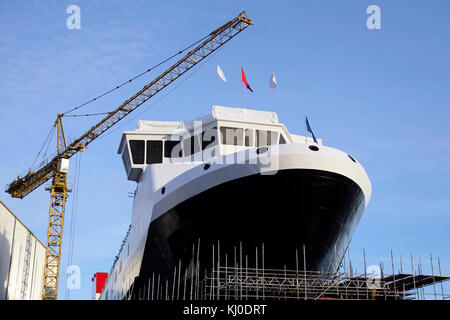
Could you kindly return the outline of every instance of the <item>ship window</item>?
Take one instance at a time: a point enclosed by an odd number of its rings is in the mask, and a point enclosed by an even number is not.
[[[162,163],[162,141],[158,140],[148,140],[147,143],[147,153],[146,162],[147,164]]]
[[[185,156],[188,156],[196,153],[200,151],[199,135],[196,135],[194,136],[193,136],[184,140],[183,141],[183,147]]]
[[[253,146],[253,130],[251,129],[246,129],[245,132],[245,146]]]
[[[144,155],[145,141],[143,140],[131,140],[129,141],[133,163],[134,164],[144,164]]]
[[[182,153],[181,144],[179,141],[175,141],[168,140],[164,141],[164,157],[169,158],[177,158],[182,157]]]
[[[281,134],[280,133],[279,144],[286,144],[286,141],[283,135]]]
[[[256,145],[257,147],[261,146],[265,146],[272,145],[277,143],[277,138],[278,132],[271,131],[265,130],[256,130]]]
[[[200,151],[200,136],[198,135],[196,135],[191,137],[191,153],[194,154]]]
[[[191,142],[190,138],[188,138],[183,140],[183,152],[185,156],[190,156],[191,154]]]
[[[241,128],[224,127],[220,127],[221,142],[222,144],[231,145],[242,146],[243,144],[243,129]]]
[[[217,145],[217,128],[215,127],[213,128],[207,129],[203,132],[202,133],[202,150],[213,147]]]

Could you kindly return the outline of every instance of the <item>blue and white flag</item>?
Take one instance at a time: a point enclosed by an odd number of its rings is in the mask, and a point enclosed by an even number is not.
[[[311,133],[314,141],[316,143],[318,143],[316,138],[311,127],[309,122],[307,116],[305,116],[306,121],[306,125],[307,131]]]

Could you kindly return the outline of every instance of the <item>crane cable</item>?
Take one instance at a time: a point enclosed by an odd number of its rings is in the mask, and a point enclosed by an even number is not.
[[[130,116],[128,120],[116,126],[101,136],[97,138],[97,140],[101,139],[115,132],[127,124],[134,120],[139,116],[143,114],[153,107],[155,106],[174,91],[197,72],[197,71],[205,65],[207,61],[213,57],[216,53],[220,51],[223,47],[220,47],[209,56],[198,64],[198,66],[194,67],[193,71],[172,88],[172,89],[165,94],[163,95],[157,100],[144,109],[140,112],[135,114],[134,116]]]
[[[79,191],[80,187],[80,179],[81,157],[81,153],[77,153],[76,157],[75,172],[73,190],[73,196],[70,225],[69,224],[70,231],[68,243],[69,244],[68,253],[68,258],[67,267],[71,266],[73,261],[73,257],[75,242],[75,233],[77,216],[78,198]],[[69,281],[66,281],[66,286],[65,299],[68,300],[69,298],[71,288],[68,287]],[[67,274],[67,280],[69,280],[69,274]]]
[[[65,115],[65,117],[84,117],[91,116],[104,115],[112,113],[110,112],[101,112],[103,113],[98,113],[86,114],[70,115]]]
[[[179,51],[168,58],[167,58],[161,62],[151,67],[145,71],[130,79],[105,92],[86,102],[63,113],[62,112],[62,116],[67,116],[66,114],[74,111],[80,108],[97,100],[129,83],[153,70],[154,69],[160,66],[174,58],[190,48],[201,42],[205,39],[211,35],[208,34],[201,39],[195,42],[183,49],[183,50]]]
[[[47,146],[42,157],[43,158],[45,158],[45,156],[47,153],[50,143],[55,131],[55,127],[53,124],[52,127],[40,149],[33,162],[30,167],[28,171],[31,171],[33,167],[38,159],[46,144],[47,144]]]
[[[195,42],[174,54],[168,58],[157,64],[151,67],[145,71],[130,79],[103,93],[88,101],[61,114],[61,116],[68,117],[80,117],[102,115],[108,114],[111,112],[96,113],[88,114],[72,115],[68,115],[68,113],[72,112],[97,100],[116,90],[129,83],[141,77],[156,68],[160,66],[186,51],[200,42],[210,36],[208,34],[201,39]],[[43,157],[44,158],[48,150],[51,138],[53,135],[56,127],[52,124],[52,128],[44,141],[44,142],[29,169],[24,172],[25,173],[31,171],[43,149],[47,143],[47,147]]]
[[[75,242],[75,230],[77,215],[78,200],[79,184],[80,175],[81,157],[81,153],[77,153],[76,162],[75,179],[74,188],[74,193],[72,207],[70,227],[69,244],[69,250],[67,266],[71,266],[73,262],[73,257]],[[188,79],[197,71],[205,65],[207,61],[213,57],[221,48],[219,48],[203,61],[184,79],[180,82],[168,92],[144,110],[133,117],[126,122],[106,134],[107,135],[119,129],[119,128],[133,120],[140,115],[146,112],[153,107],[170,94],[175,90]],[[68,300],[70,295],[70,289],[68,288],[66,283],[65,299]],[[83,115],[68,115],[71,116],[85,116]]]

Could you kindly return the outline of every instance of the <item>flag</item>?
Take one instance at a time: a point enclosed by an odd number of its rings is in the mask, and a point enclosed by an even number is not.
[[[252,92],[253,92],[253,91],[249,85],[246,79],[243,69],[241,67],[241,81],[245,84],[246,88]]]
[[[217,65],[217,73],[221,79],[222,81],[227,82],[226,78],[224,74],[219,65]]]
[[[307,116],[305,116],[306,122],[307,131],[311,133],[314,141],[316,143],[318,143],[316,138],[311,127],[309,122]]]
[[[273,71],[269,80],[269,85],[272,89],[276,89],[277,85],[276,79],[274,74]]]

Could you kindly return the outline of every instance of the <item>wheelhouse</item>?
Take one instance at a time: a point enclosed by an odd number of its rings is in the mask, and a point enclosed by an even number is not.
[[[298,142],[298,137],[291,137],[284,125],[279,123],[277,116],[274,112],[213,106],[212,114],[192,121],[184,122],[138,121],[138,128],[133,131],[124,132],[121,141],[118,152],[121,156],[129,180],[138,181],[140,175],[146,166],[175,163],[200,162],[211,161],[215,158],[250,148]]]

